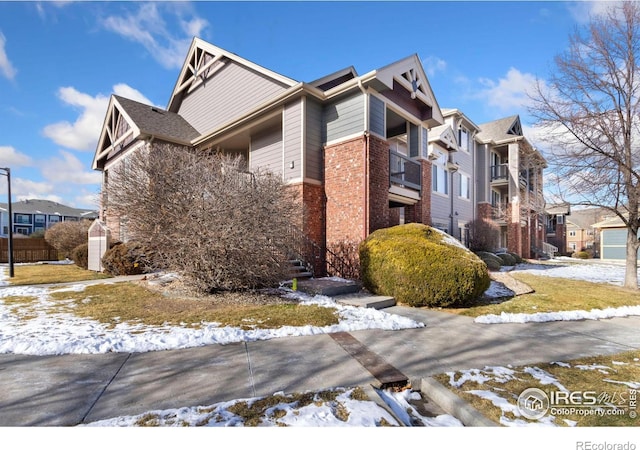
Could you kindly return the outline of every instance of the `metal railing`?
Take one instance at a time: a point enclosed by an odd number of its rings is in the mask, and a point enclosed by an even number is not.
[[[326,275],[350,279],[359,279],[359,268],[354,266],[350,261],[346,260],[339,255],[325,247],[319,245],[297,228],[291,227],[290,232],[292,245],[288,250],[293,253],[291,256],[298,259],[304,263],[308,271],[314,276],[321,276]]]
[[[420,163],[390,149],[390,171],[389,173],[390,183],[414,190],[421,191],[422,171],[421,165]]]
[[[508,164],[500,164],[498,165],[494,165],[490,167],[490,171],[491,181],[504,180],[508,179],[509,173]]]
[[[558,247],[546,242],[542,242],[542,248],[543,252],[549,256],[551,258],[553,258],[558,251]]]

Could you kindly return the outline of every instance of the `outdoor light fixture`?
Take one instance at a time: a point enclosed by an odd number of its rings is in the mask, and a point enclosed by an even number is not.
[[[7,177],[8,189],[8,214],[9,218],[8,231],[8,255],[9,275],[10,279],[14,277],[13,249],[13,225],[11,193],[10,168],[0,168],[1,175],[5,175]]]

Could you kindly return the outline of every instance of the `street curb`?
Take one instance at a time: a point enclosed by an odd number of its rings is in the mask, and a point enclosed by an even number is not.
[[[484,416],[479,411],[456,395],[436,380],[430,377],[421,379],[420,389],[423,394],[437,404],[446,412],[461,421],[465,426],[472,427],[497,427],[498,425]]]
[[[401,428],[406,426],[395,413],[392,409],[384,400],[379,394],[377,390],[370,384],[362,385],[361,386],[370,400],[377,404],[378,406],[382,408],[392,416],[398,423]]]

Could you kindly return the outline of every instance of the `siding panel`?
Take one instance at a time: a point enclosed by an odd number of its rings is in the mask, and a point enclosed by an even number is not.
[[[193,127],[201,133],[206,133],[228,122],[267,100],[276,96],[285,90],[284,85],[275,82],[265,76],[231,61],[227,61],[226,65],[192,92],[186,95],[182,102],[178,111]]]
[[[336,140],[359,133],[364,131],[365,127],[364,118],[364,95],[360,93],[355,95],[335,102],[325,106],[323,113],[324,141],[328,142]]]
[[[283,120],[284,152],[284,180],[302,178],[302,99],[295,102],[285,105]],[[293,168],[290,167],[293,163]]]
[[[379,135],[385,137],[385,105],[383,101],[376,97],[371,94],[369,98],[370,104],[370,131]]]
[[[308,99],[306,106],[306,136],[305,165],[306,177],[316,180],[323,180],[323,161],[322,138],[322,108],[321,104],[315,101]]]
[[[250,162],[250,170],[254,171],[258,169],[266,170],[276,174],[282,174],[282,157],[283,153],[282,140],[282,128],[275,128],[264,132],[260,133],[252,137],[251,141]]]

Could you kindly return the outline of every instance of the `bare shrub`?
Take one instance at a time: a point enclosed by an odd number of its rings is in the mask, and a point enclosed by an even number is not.
[[[80,221],[71,221],[59,222],[48,229],[45,233],[45,240],[58,251],[59,255],[71,259],[73,256],[73,251],[78,245],[88,242],[88,232],[91,222],[86,220]]]
[[[202,292],[249,289],[273,285],[285,278],[287,269],[286,257],[292,219],[296,211],[294,190],[287,188],[281,177],[265,172],[246,172],[242,158],[190,149],[186,147],[156,144],[150,149],[135,152],[110,171],[108,187],[108,213],[127,219],[127,236],[141,244],[152,257],[153,265],[181,273],[191,286]]]
[[[469,223],[469,249],[475,252],[479,251],[492,252],[498,247],[500,234],[499,226],[493,221],[485,219],[477,219]]]

